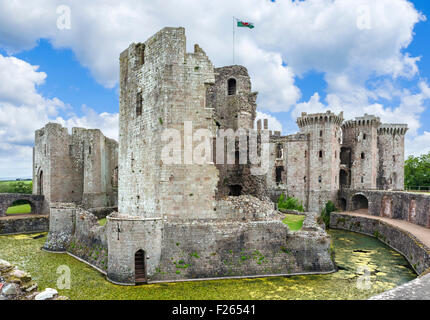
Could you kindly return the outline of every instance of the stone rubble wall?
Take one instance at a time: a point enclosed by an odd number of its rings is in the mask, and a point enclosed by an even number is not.
[[[0,219],[0,234],[6,235],[7,234],[20,234],[24,233],[45,232],[49,230],[49,216],[35,216],[31,217],[25,216],[27,217],[13,217]]]

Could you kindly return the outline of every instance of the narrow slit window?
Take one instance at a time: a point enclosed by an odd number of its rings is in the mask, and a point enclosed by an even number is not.
[[[143,102],[142,94],[140,91],[137,95],[136,102],[136,116],[141,116],[142,112],[142,108]]]

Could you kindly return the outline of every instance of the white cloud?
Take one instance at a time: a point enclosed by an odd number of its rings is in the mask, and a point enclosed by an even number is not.
[[[34,132],[49,122],[58,122],[69,128],[76,126],[91,128],[99,128],[106,131],[109,137],[117,138],[118,114],[110,114],[106,113],[98,114],[88,107],[83,108],[84,114],[81,118],[72,113],[68,119],[64,119],[58,114],[67,107],[57,98],[49,99],[43,96],[38,92],[37,87],[43,84],[47,76],[44,72],[38,71],[38,66],[34,66],[22,60],[12,57],[5,57],[0,54],[0,177],[14,177],[31,176],[32,148],[34,141]]]
[[[407,136],[420,141],[426,141],[426,135],[418,137],[417,133],[422,124],[420,118],[430,90],[426,82],[422,80],[418,83],[416,92],[400,88],[395,84],[398,77],[414,81],[419,71],[417,64],[419,57],[412,57],[404,50],[412,42],[414,25],[425,18],[407,0],[333,0],[280,1],[242,0],[231,1],[159,0],[147,1],[125,0],[95,0],[91,1],[77,0],[69,3],[71,10],[71,30],[57,29],[57,6],[68,3],[60,0],[0,1],[0,46],[11,53],[33,48],[41,38],[49,39],[55,47],[71,48],[82,66],[87,67],[98,82],[108,87],[116,86],[119,76],[118,55],[133,42],[144,41],[164,26],[185,26],[187,33],[188,47],[191,52],[193,43],[199,43],[217,67],[232,64],[232,15],[255,22],[256,28],[252,30],[242,28],[236,30],[236,63],[246,65],[252,77],[254,90],[259,91],[259,110],[273,112],[292,111],[293,118],[303,111],[314,112],[330,109],[336,112],[344,110],[346,118],[368,113],[375,113],[385,121],[408,123],[411,129]],[[34,128],[44,125],[50,118],[69,126],[100,127],[109,136],[115,136],[113,128],[117,122],[117,115],[99,114],[85,108],[83,117],[72,116],[66,120],[58,116],[58,111],[65,107],[59,99],[46,99],[37,92],[37,86],[44,82],[46,75],[35,67],[13,58],[2,58],[7,59],[7,67],[17,71],[11,77],[7,77],[8,70],[0,65],[0,114],[0,136],[3,150],[12,145],[28,145],[32,138]],[[295,78],[304,76],[312,70],[322,73],[327,84],[327,98],[322,102],[318,91],[308,101],[300,102],[301,93],[295,82]],[[368,86],[375,76],[383,77],[384,81],[374,81]],[[397,105],[392,101],[400,101]]]
[[[260,112],[257,111],[256,118],[254,126],[254,128],[257,128],[257,124],[256,126],[257,121],[261,119],[262,123],[262,129],[263,127],[263,123],[264,119],[268,119],[268,129],[272,131],[278,131],[282,132],[282,126],[280,122],[274,117],[268,114],[267,114]]]

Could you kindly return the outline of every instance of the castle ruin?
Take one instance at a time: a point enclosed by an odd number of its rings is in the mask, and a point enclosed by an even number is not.
[[[342,113],[303,114],[296,120],[301,132],[286,136],[268,130],[267,120],[255,122],[257,93],[251,90],[251,80],[244,66],[215,68],[203,50],[196,44],[192,53],[186,53],[185,28],[164,28],[145,42],[131,45],[120,56],[120,115],[119,144],[104,137],[100,131],[74,128],[71,135],[58,124],[50,124],[36,132],[34,155],[34,193],[45,195],[45,207],[50,213],[50,230],[44,250],[66,251],[86,261],[106,274],[113,283],[128,284],[210,278],[333,272],[334,268],[330,250],[330,238],[316,220],[317,214],[308,213],[301,231],[291,232],[282,221],[283,216],[276,208],[275,202],[282,193],[297,197],[307,211],[318,213],[329,199],[342,207],[337,195],[342,188],[369,189],[403,189],[404,137],[407,126],[381,124],[379,118],[368,115],[345,122]],[[239,141],[244,134],[256,135],[260,154],[264,144],[264,135],[268,137],[268,169],[260,175],[253,174],[250,151],[246,149],[242,160],[243,145]],[[202,142],[198,139],[186,140],[189,130],[211,133],[212,161],[192,163],[193,150]],[[175,130],[183,140],[172,152],[180,155],[182,163],[166,163],[165,147],[170,141],[165,135],[166,129]],[[232,150],[233,164],[216,161],[217,151],[228,148],[221,133],[229,129],[243,132],[234,137]],[[98,226],[97,219],[107,215],[107,226]],[[247,135],[244,141],[250,142],[252,137]]]

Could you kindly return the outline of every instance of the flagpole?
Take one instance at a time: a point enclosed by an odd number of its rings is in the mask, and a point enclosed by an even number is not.
[[[235,19],[233,15],[233,66],[235,62],[235,22],[234,24]]]

